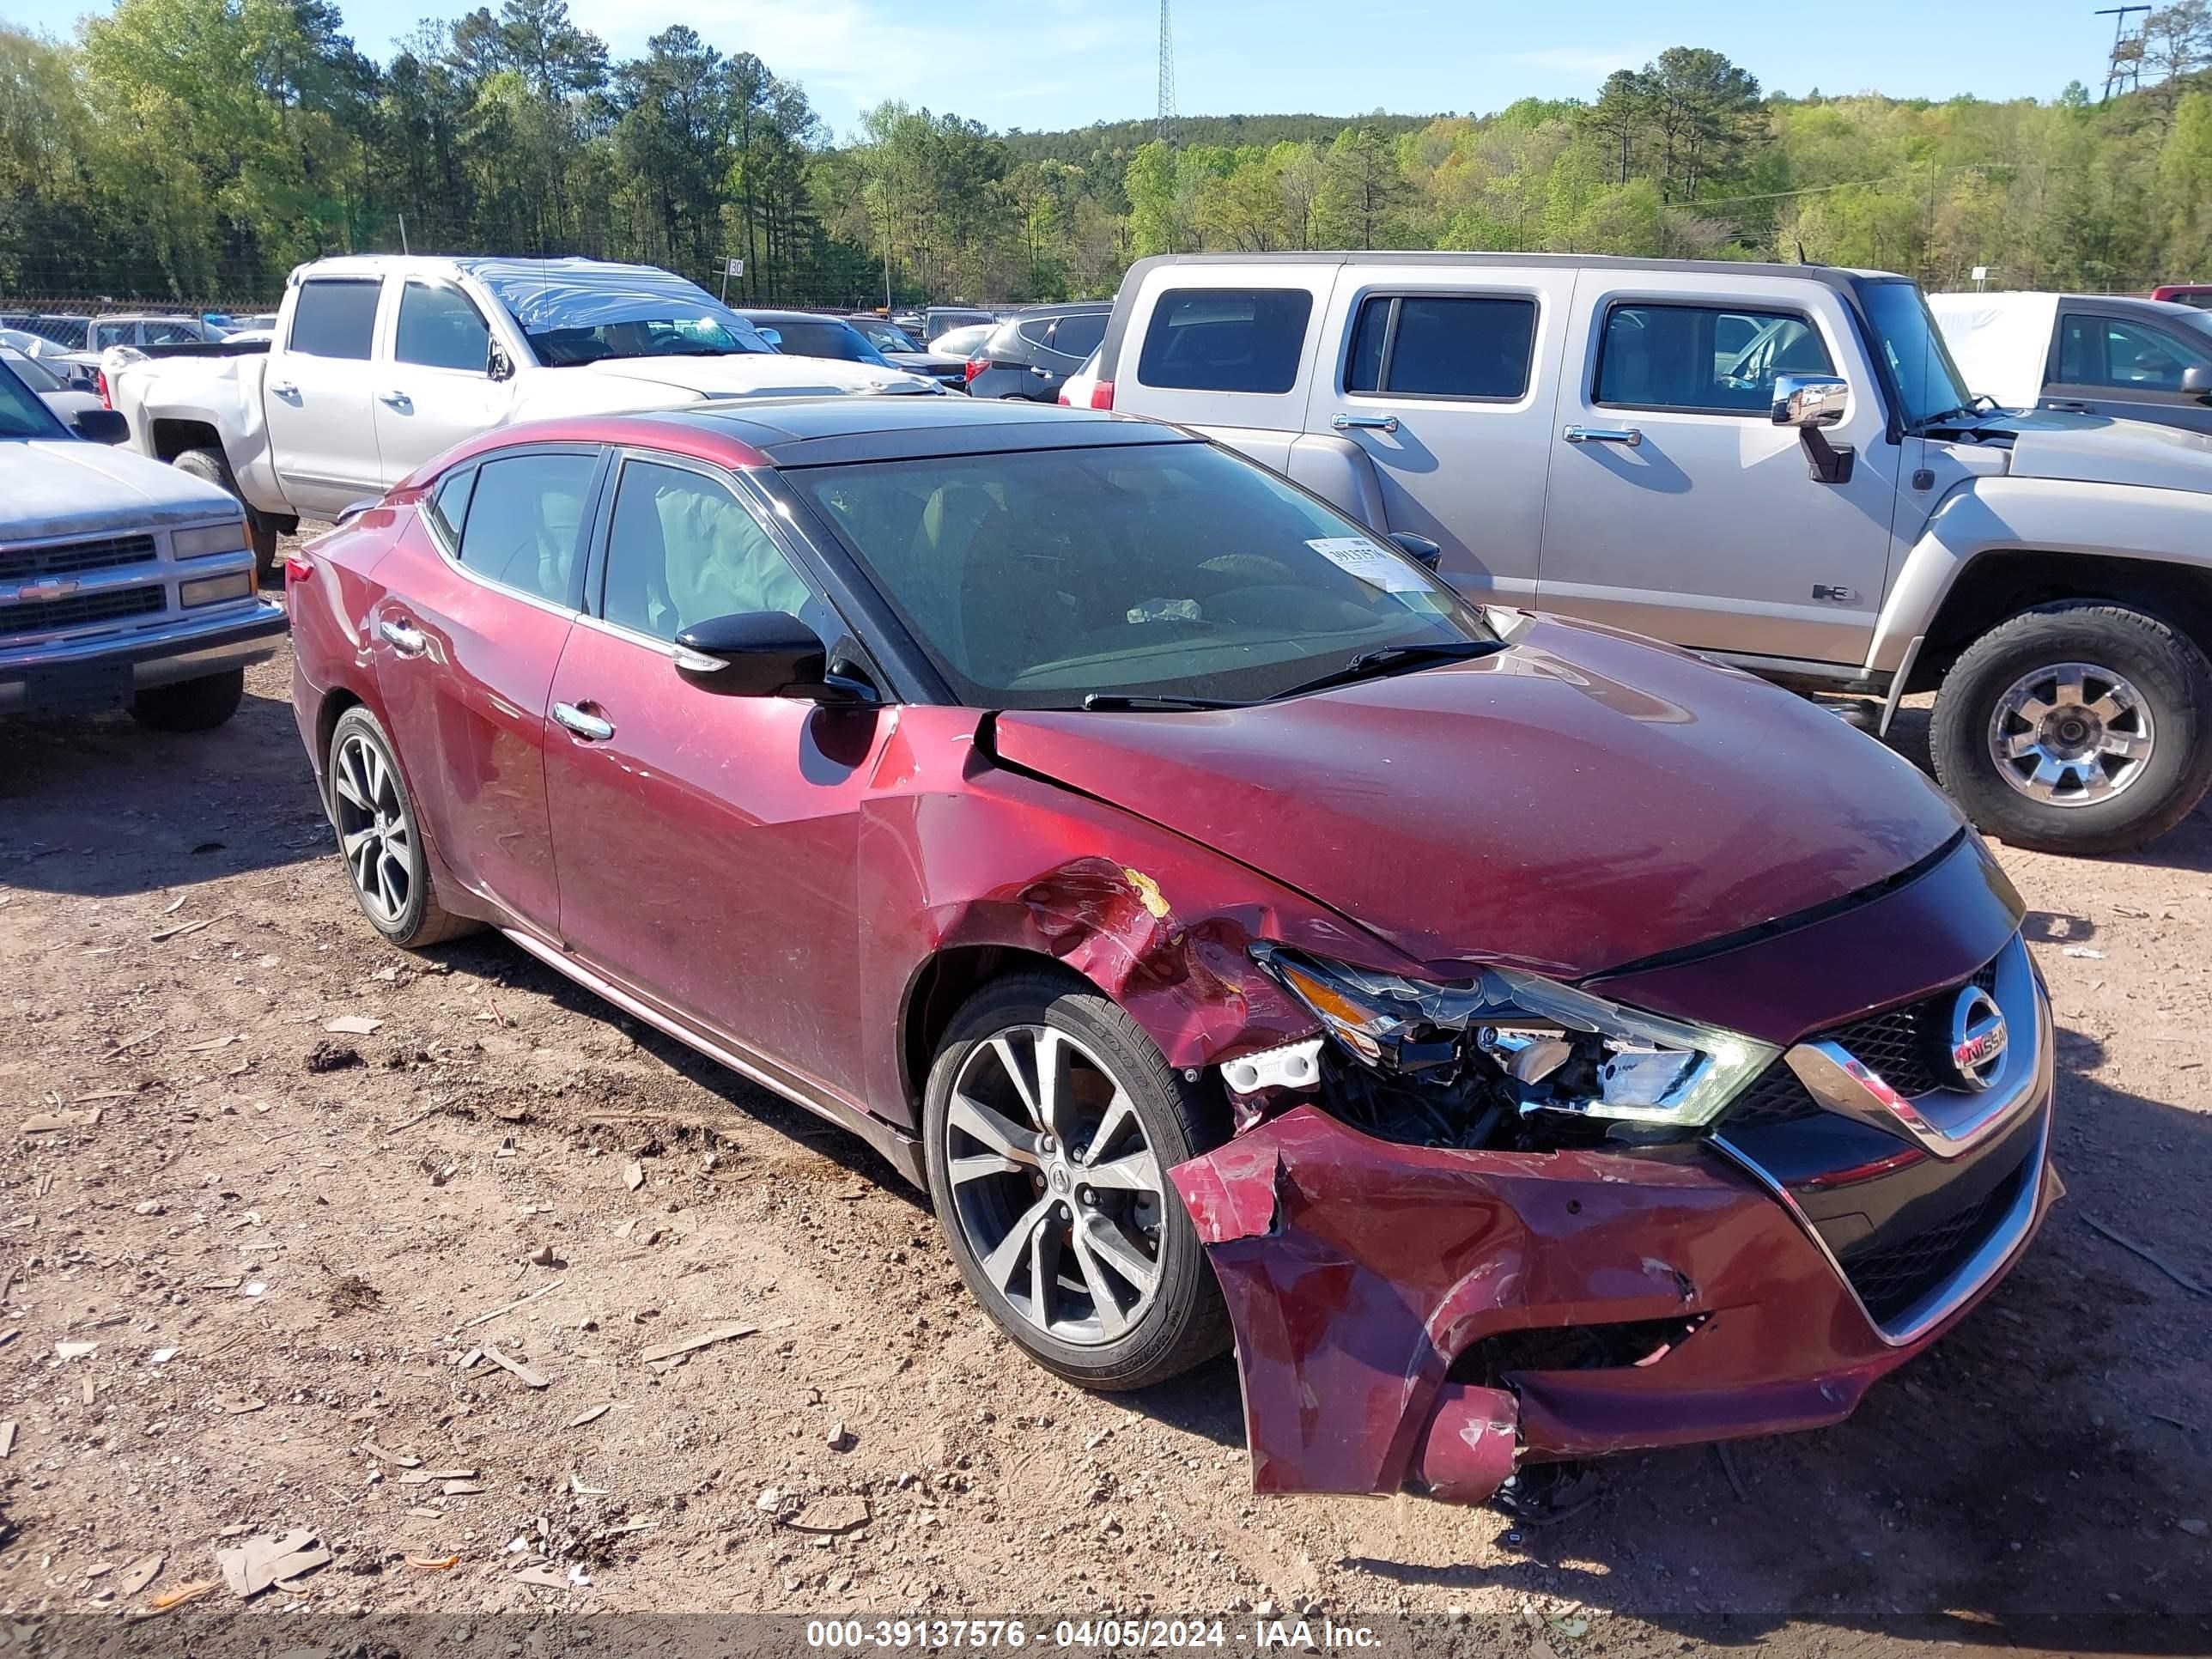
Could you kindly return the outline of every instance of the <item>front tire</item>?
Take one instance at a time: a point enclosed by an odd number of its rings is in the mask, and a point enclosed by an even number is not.
[[[1230,1337],[1225,1306],[1188,1215],[1164,1172],[1219,1140],[1218,1109],[1174,1071],[1138,1024],[1114,1002],[1061,975],[1030,972],[998,981],[978,992],[956,1015],[930,1073],[923,1111],[929,1183],[935,1210],[963,1278],[995,1324],[1048,1370],[1083,1388],[1136,1389],[1171,1377],[1224,1351]]]
[[[130,714],[144,726],[168,732],[186,733],[214,729],[233,718],[240,705],[246,684],[243,668],[150,689],[137,693],[130,704]]]
[[[388,735],[368,708],[356,704],[342,714],[334,726],[327,761],[333,821],[357,902],[374,927],[388,942],[404,948],[418,949],[471,931],[478,924],[448,913],[437,901],[418,819]]]
[[[2038,851],[2085,855],[2130,851],[2145,845],[2188,816],[2212,786],[2212,665],[2191,639],[2148,613],[2118,605],[2075,600],[2046,605],[2010,618],[1976,641],[1959,658],[1942,681],[1929,735],[1936,775],[1977,826],[2011,844]]]

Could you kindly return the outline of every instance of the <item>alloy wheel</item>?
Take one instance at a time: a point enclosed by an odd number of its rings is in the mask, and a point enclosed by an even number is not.
[[[942,1151],[962,1238],[989,1283],[1030,1327],[1070,1346],[1098,1346],[1121,1338],[1141,1320],[1160,1291],[1164,1180],[1136,1109],[1106,1063],[1083,1042],[1054,1025],[1024,1024],[1005,1027],[971,1048],[952,1084]]]
[[[393,763],[378,744],[360,732],[348,732],[337,749],[331,775],[341,848],[364,908],[384,927],[399,927],[413,892],[411,827],[406,818]]]
[[[2091,664],[2068,662],[2041,667],[2021,677],[1997,699],[1988,729],[1989,749],[1999,775],[2012,788],[2043,804],[2063,808],[2110,799],[2143,772],[2155,742],[2154,725],[2148,704],[2130,681],[2112,670]]]

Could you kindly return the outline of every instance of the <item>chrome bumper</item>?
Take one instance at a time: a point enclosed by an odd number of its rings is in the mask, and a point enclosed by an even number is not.
[[[0,716],[82,709],[104,703],[118,707],[137,691],[203,678],[269,659],[289,625],[283,607],[266,599],[254,599],[248,606],[224,605],[218,614],[173,616],[143,630],[48,642],[16,650],[0,648]]]

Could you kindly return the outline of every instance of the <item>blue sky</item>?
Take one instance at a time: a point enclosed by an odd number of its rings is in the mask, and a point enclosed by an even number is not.
[[[1705,45],[1727,52],[1773,90],[1879,91],[1901,96],[2054,97],[2070,78],[2100,88],[2111,21],[2094,16],[2094,0],[2020,0],[1981,6],[1896,0],[1715,0],[1667,5],[1599,0],[1539,5],[1488,0],[1175,0],[1177,101],[1182,113],[1491,111],[1524,95],[1588,95],[1611,68],[1640,64],[1668,44]],[[672,21],[687,21],[720,48],[757,52],[776,72],[801,82],[824,118],[846,130],[861,110],[886,97],[957,112],[998,127],[1054,128],[1149,114],[1154,107],[1157,0],[570,0],[574,15],[626,54]],[[424,14],[466,9],[428,0],[340,0],[357,45],[379,58]],[[88,8],[83,0],[0,0],[0,21],[66,34]]]

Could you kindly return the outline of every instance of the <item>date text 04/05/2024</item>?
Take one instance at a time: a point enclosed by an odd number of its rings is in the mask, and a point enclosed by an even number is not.
[[[1025,1620],[1009,1619],[830,1620],[807,1621],[805,1639],[810,1648],[833,1650],[985,1649],[1049,1645],[1062,1649],[1121,1650],[1242,1647],[1258,1649],[1374,1649],[1380,1638],[1372,1627],[1321,1619],[1251,1619],[1248,1625],[1221,1619],[1106,1618],[1060,1620],[1033,1631]]]

